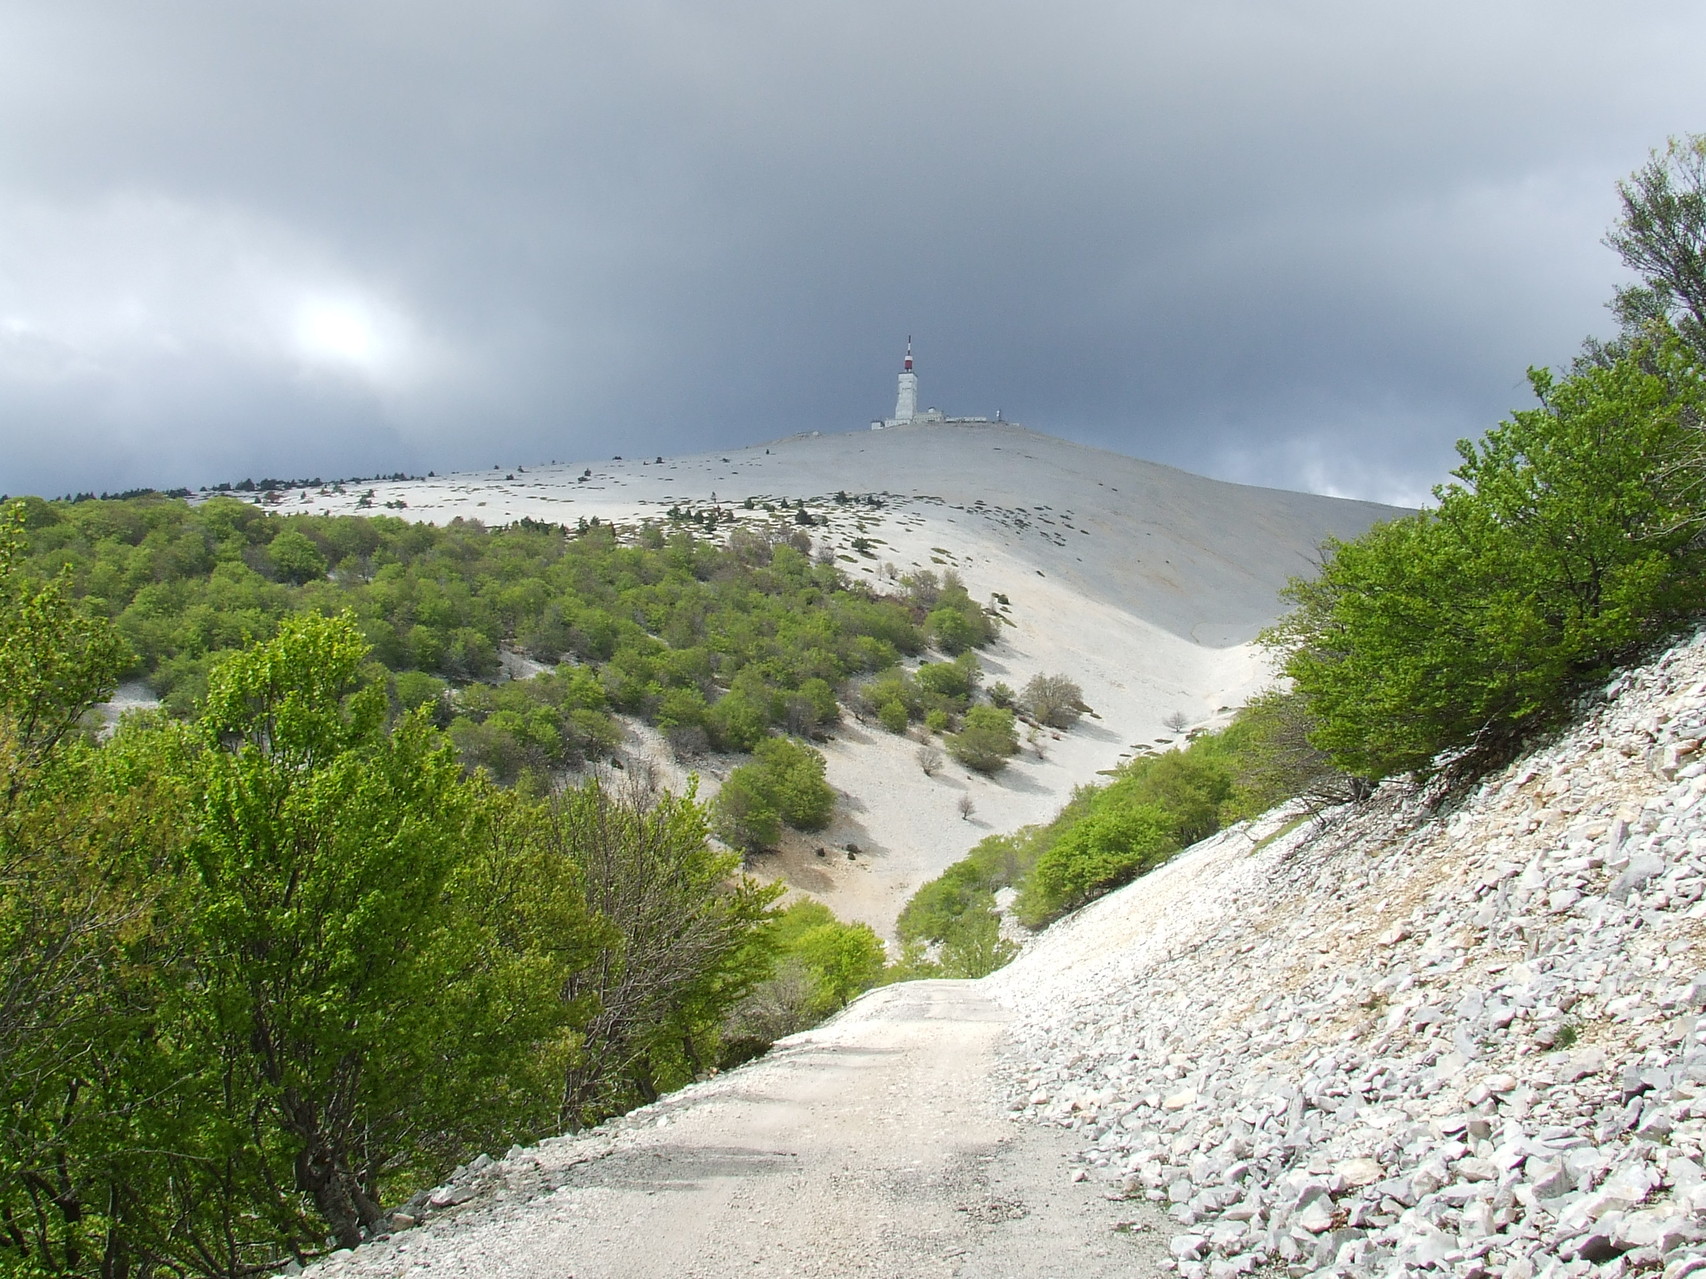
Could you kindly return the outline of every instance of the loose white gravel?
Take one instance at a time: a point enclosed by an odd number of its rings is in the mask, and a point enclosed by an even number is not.
[[[1028,954],[986,983],[1016,1015],[1003,1064],[1011,1111],[1075,1132],[1084,1169],[1115,1192],[1167,1206],[1174,1221],[1170,1265],[1189,1278],[1243,1274],[1530,1276],[1706,1273],[1706,1024],[1706,756],[1706,642],[1696,637],[1613,682],[1573,729],[1452,801],[1392,783],[1369,802],[1290,829],[1284,812],[1216,837],[1045,934]]]

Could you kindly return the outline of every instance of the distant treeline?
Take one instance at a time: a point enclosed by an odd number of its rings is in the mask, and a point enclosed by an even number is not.
[[[901,594],[883,595],[853,583],[797,529],[763,534],[741,527],[719,543],[680,527],[645,526],[627,538],[596,520],[574,530],[530,520],[498,529],[459,520],[443,528],[387,517],[276,515],[228,497],[200,504],[153,497],[65,504],[24,498],[25,543],[16,571],[38,584],[64,576],[66,591],[112,622],[131,652],[124,675],[146,679],[174,714],[190,715],[204,696],[215,656],[272,635],[293,612],[352,613],[399,711],[421,707],[452,734],[468,763],[485,765],[500,781],[571,766],[606,753],[618,738],[612,712],[636,715],[663,729],[682,751],[751,749],[775,730],[809,738],[833,730],[841,690],[853,677],[880,676],[934,644],[955,655],[991,639],[996,623],[956,579],[919,573]],[[493,685],[506,649],[559,669],[538,679]],[[939,704],[955,722],[964,702]]]

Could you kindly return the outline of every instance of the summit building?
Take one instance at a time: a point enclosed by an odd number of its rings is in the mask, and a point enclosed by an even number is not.
[[[876,430],[916,424],[971,424],[1003,421],[999,410],[993,419],[987,416],[969,417],[948,417],[937,408],[929,407],[920,412],[918,408],[918,379],[915,371],[911,337],[909,335],[902,369],[898,376],[896,407],[892,418],[871,421],[871,429]]]

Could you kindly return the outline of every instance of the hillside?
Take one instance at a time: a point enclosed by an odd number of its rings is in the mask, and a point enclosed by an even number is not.
[[[1616,680],[1577,726],[1451,803],[1391,785],[1367,805],[1299,826],[1283,811],[1217,836],[1043,934],[1023,958],[982,982],[923,982],[873,991],[833,1022],[784,1042],[769,1058],[684,1090],[595,1131],[475,1165],[411,1206],[388,1241],[330,1261],[314,1274],[605,1275],[961,1275],[1234,1274],[1683,1275],[1706,1269],[1706,825],[1699,803],[1706,791],[1706,636]]]
[[[1216,481],[1010,426],[979,425],[795,436],[766,445],[695,457],[566,463],[371,485],[346,491],[292,490],[277,494],[279,512],[381,513],[444,524],[454,519],[635,522],[666,519],[668,510],[719,506],[742,524],[791,527],[763,505],[803,500],[818,523],[809,530],[819,547],[830,546],[849,575],[881,587],[916,568],[959,572],[976,600],[1004,595],[1002,638],[979,655],[988,680],[1020,687],[1035,673],[1064,673],[1079,684],[1095,714],[989,778],[952,766],[929,778],[916,765],[917,742],[849,721],[825,747],[829,780],[845,797],[833,827],[808,840],[795,840],[760,868],[827,902],[839,914],[888,932],[910,893],[987,834],[1049,819],[1077,786],[1122,760],[1175,738],[1162,723],[1177,712],[1194,725],[1210,722],[1266,682],[1267,670],[1247,641],[1279,614],[1278,590],[1291,575],[1308,572],[1324,538],[1354,536],[1396,508]],[[670,782],[685,780],[648,731],[636,730],[628,750],[657,762]],[[696,762],[709,795],[735,760],[712,758]],[[878,496],[880,506],[835,501],[837,493]]]
[[[662,517],[670,505],[790,498],[825,503],[839,490],[891,499],[881,513],[856,512],[882,547],[876,559],[928,568],[936,533],[961,545],[946,544],[974,592],[990,576],[1015,567],[1193,643],[1220,648],[1247,641],[1274,616],[1273,592],[1292,574],[1307,571],[1323,536],[1349,537],[1397,510],[1375,504],[1223,482],[1009,425],[961,426],[906,426],[885,431],[798,435],[748,448],[654,461],[638,457],[532,466],[503,474],[473,472],[413,481],[372,483],[374,504],[405,500],[404,516],[442,523],[459,516],[497,522],[525,517],[570,524],[581,518],[620,522]],[[355,513],[359,496],[283,490],[279,510]],[[830,542],[842,551],[859,522],[830,506]],[[1052,598],[1038,583],[1005,582],[1035,604]],[[856,570],[875,575],[879,565],[865,562]]]

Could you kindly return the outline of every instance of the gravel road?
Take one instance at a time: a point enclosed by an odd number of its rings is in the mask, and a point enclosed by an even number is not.
[[[1009,1118],[990,1081],[1007,1014],[971,982],[933,981],[878,989],[825,1026],[785,1041],[763,1060],[695,1086],[590,1134],[541,1143],[463,1179],[473,1197],[424,1225],[313,1268],[313,1275],[545,1276],[562,1279],[755,1276],[962,1276],[968,1279],[1096,1278],[1160,1273],[1168,1224],[1151,1204],[1107,1199],[1095,1182],[1072,1182],[1071,1135]]]

